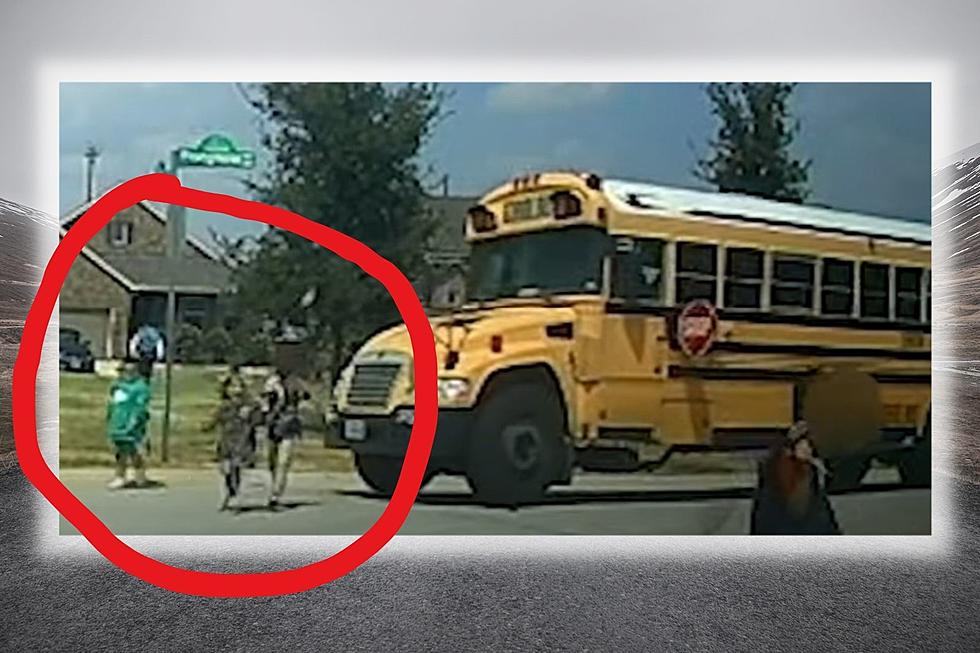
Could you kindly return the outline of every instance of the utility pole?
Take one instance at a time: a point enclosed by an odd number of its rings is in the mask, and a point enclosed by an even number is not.
[[[102,152],[93,144],[89,144],[85,150],[84,157],[86,160],[86,203],[91,202],[94,198],[95,189],[94,178],[94,171],[96,163]]]
[[[174,274],[178,266],[186,230],[186,216],[184,207],[169,203],[167,211],[167,294],[165,335],[164,339],[165,349],[165,402],[162,426],[161,443],[161,460],[168,463],[169,457],[169,437],[171,429],[172,389],[172,374],[176,345],[176,286]],[[168,172],[179,179],[179,168],[177,149],[171,153],[170,164]]]

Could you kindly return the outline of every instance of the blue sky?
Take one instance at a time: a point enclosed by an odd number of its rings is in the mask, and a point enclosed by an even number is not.
[[[520,173],[551,168],[589,169],[607,177],[620,177],[680,186],[701,187],[690,171],[716,127],[700,84],[504,84],[446,84],[448,116],[440,123],[420,158],[439,175],[449,174],[451,193],[477,196],[498,183]],[[802,124],[795,151],[812,160],[810,201],[843,209],[928,220],[930,213],[930,92],[928,84],[806,84],[798,85],[792,108]],[[98,185],[104,188],[149,171],[175,145],[193,143],[212,131],[226,132],[245,146],[258,148],[260,121],[233,84],[146,84],[66,83],[61,86],[60,123],[60,207],[63,212],[84,200],[83,151],[92,142],[103,151],[97,174]],[[243,196],[242,173],[231,171],[189,171],[184,174],[184,184],[207,190]],[[192,214],[188,229],[203,235],[211,228],[228,234],[256,228],[223,215]]]

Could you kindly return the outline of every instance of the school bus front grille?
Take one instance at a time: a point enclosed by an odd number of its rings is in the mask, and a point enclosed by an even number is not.
[[[352,406],[361,407],[387,407],[396,379],[401,368],[401,364],[395,363],[362,363],[355,365],[354,372],[349,390],[347,394],[347,403]]]

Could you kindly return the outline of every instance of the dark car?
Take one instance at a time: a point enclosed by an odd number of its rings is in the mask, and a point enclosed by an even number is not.
[[[92,373],[95,369],[95,359],[91,351],[89,342],[82,339],[80,333],[74,329],[61,329],[59,345],[60,353],[60,366],[61,370]]]

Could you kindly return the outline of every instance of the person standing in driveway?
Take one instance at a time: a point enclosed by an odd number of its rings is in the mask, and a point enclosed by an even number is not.
[[[149,382],[152,378],[153,368],[154,363],[163,360],[165,354],[163,337],[159,330],[151,325],[144,325],[139,328],[130,341],[130,357],[137,361],[140,375]]]
[[[799,421],[790,428],[785,438],[774,445],[765,461],[760,464],[758,486],[753,504],[750,534],[769,535],[840,535],[841,531],[829,499],[826,488],[827,470],[814,448],[805,422]]]

